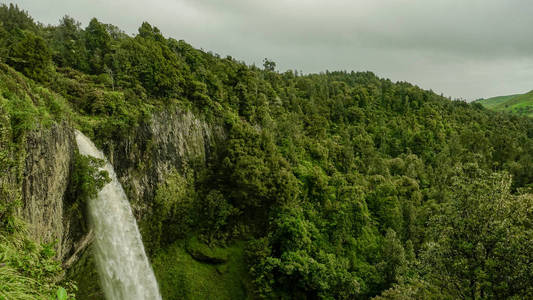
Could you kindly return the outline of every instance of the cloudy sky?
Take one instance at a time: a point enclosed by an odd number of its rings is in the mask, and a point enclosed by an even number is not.
[[[43,23],[57,24],[60,17],[67,14],[82,22],[84,27],[94,15],[102,22],[115,24],[132,35],[144,20],[155,25],[167,36],[187,41],[196,47],[259,65],[265,57],[276,61],[279,70],[294,69],[308,73],[327,70],[370,71],[395,81],[408,81],[451,97],[469,99],[526,92],[533,89],[533,1],[527,0],[258,0],[11,0],[30,13],[37,20]]]

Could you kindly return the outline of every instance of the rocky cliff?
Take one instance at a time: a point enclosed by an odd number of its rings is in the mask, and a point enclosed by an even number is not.
[[[107,145],[108,149],[107,154],[114,167],[118,177],[126,192],[138,221],[142,224],[149,214],[156,190],[158,186],[172,170],[183,172],[187,168],[191,168],[197,171],[204,167],[215,153],[215,148],[225,137],[224,130],[220,127],[199,119],[191,111],[172,110],[155,112],[149,121],[141,125],[125,139],[112,141]]]
[[[62,122],[61,124],[54,124],[49,128],[41,128],[30,132],[26,139],[26,156],[23,167],[22,196],[22,205],[19,213],[27,223],[30,236],[35,240],[45,243],[56,242],[57,257],[63,261],[72,249],[74,242],[79,236],[80,228],[71,228],[71,224],[69,212],[69,205],[66,201],[66,195],[75,147],[74,137],[72,128]]]
[[[17,212],[27,225],[29,236],[37,242],[54,244],[57,258],[61,261],[66,271],[65,275],[76,282],[79,289],[77,295],[78,299],[101,299],[102,295],[90,249],[93,236],[86,223],[83,204],[76,199],[72,199],[70,187],[77,147],[74,135],[74,126],[64,121],[59,123],[55,122],[48,126],[40,125],[26,133],[22,143],[23,147],[14,157],[20,157],[18,172],[10,171],[11,176],[0,178],[4,181],[10,182],[21,202]],[[216,145],[222,145],[225,138],[224,129],[213,122],[207,122],[195,116],[192,112],[176,109],[169,109],[151,113],[151,117],[134,128],[123,137],[112,140],[106,140],[103,144],[104,152],[112,164],[128,196],[143,236],[149,240],[153,203],[158,186],[165,181],[170,172],[184,173],[188,171],[201,172],[216,154]],[[148,253],[153,251],[147,243]]]
[[[224,138],[224,130],[201,120],[189,111],[174,110],[155,112],[147,122],[141,124],[124,139],[114,140],[106,144],[106,153],[127,193],[138,221],[142,223],[150,212],[151,205],[158,185],[164,180],[169,172],[173,170],[181,172],[186,168],[203,168],[214,153],[215,144]],[[85,244],[87,235],[79,219],[79,214],[73,211],[71,200],[66,197],[74,153],[76,148],[73,129],[64,123],[31,131],[26,140],[26,158],[23,165],[22,196],[22,206],[19,210],[19,214],[28,224],[30,236],[36,240],[45,243],[56,242],[57,257],[64,261],[69,260],[81,244]]]

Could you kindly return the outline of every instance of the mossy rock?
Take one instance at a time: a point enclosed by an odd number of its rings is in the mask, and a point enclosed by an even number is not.
[[[152,259],[152,264],[160,289],[163,299],[170,300],[189,300],[204,299],[227,300],[253,299],[251,278],[248,273],[248,268],[244,259],[244,250],[245,242],[239,241],[222,248],[217,248],[215,252],[226,252],[227,263],[212,264],[199,261],[193,258],[186,249],[187,240],[179,240],[164,248],[160,249]]]
[[[227,262],[228,260],[227,252],[224,251],[219,248],[210,248],[207,244],[200,242],[196,237],[189,239],[186,243],[186,250],[195,260],[206,263],[213,264],[221,264]]]
[[[216,266],[216,271],[220,274],[222,275],[227,273],[229,268],[229,265],[227,264],[220,264]]]
[[[95,250],[91,247],[84,251],[80,258],[67,272],[67,278],[74,281],[78,288],[76,295],[76,299],[85,300],[89,300],[104,299],[104,295],[100,286],[99,277],[94,260],[93,252]]]

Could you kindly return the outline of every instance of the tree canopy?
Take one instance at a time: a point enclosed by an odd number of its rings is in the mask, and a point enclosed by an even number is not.
[[[533,212],[533,123],[531,119],[492,112],[478,105],[449,99],[405,82],[393,82],[369,72],[326,71],[322,73],[303,75],[293,71],[277,72],[275,62],[265,58],[262,68],[195,48],[183,41],[165,37],[157,27],[144,22],[135,36],[129,36],[114,26],[92,19],[86,29],[67,15],[55,27],[37,24],[24,12],[13,6],[2,5],[0,9],[0,57],[4,68],[13,68],[28,77],[27,81],[65,99],[67,110],[47,101],[29,103],[50,115],[71,114],[70,120],[103,146],[106,140],[127,138],[130,129],[149,119],[149,112],[174,107],[191,111],[207,122],[224,128],[225,139],[205,166],[172,171],[157,190],[150,214],[154,222],[144,240],[151,251],[166,249],[175,241],[193,235],[210,245],[225,245],[244,240],[247,272],[253,280],[253,296],[270,299],[346,299],[363,298],[403,299],[416,298],[433,299],[532,298]],[[10,117],[3,126],[11,133],[4,137],[15,144],[27,121],[21,107],[13,104],[22,101],[10,86],[3,87],[0,112],[6,110]]]

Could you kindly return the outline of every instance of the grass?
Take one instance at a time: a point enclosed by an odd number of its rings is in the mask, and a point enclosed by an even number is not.
[[[499,106],[499,105],[504,103],[519,95],[520,94],[514,94],[516,95],[500,96],[494,97],[486,99],[479,100],[481,104],[485,107],[489,109],[492,109]]]
[[[40,245],[36,244],[27,238],[25,229],[21,227],[14,233],[10,234],[0,231],[0,300],[23,299],[56,299],[56,294],[59,289],[66,291],[58,285],[61,278],[61,269],[59,263],[52,257],[56,254],[49,245]],[[67,296],[63,299],[72,299],[72,297]],[[71,285],[67,282],[61,282],[69,286]],[[73,291],[70,287],[68,291]],[[23,225],[22,220],[20,224]]]
[[[479,100],[479,103],[488,109],[496,111],[509,112],[515,114],[531,117],[533,117],[533,91],[523,94],[512,95],[506,96],[502,96]]]
[[[191,247],[191,244],[187,245],[186,241],[180,240],[157,253],[152,262],[153,269],[158,280],[163,298],[168,300],[181,299],[214,299],[218,300],[231,299],[252,299],[249,287],[250,283],[244,258],[244,242],[238,242],[227,247],[215,247],[210,250],[218,256],[222,256],[227,258],[227,262],[218,264],[211,264],[198,261],[193,258],[186,250],[186,246]],[[198,246],[204,248],[206,245],[199,246],[195,239],[192,247]]]
[[[39,294],[38,289],[38,283],[34,280],[30,278],[23,276],[16,270],[9,266],[2,266],[0,269],[0,300],[9,299],[20,299],[22,300],[27,299],[31,300],[40,298],[44,298],[44,296]]]

